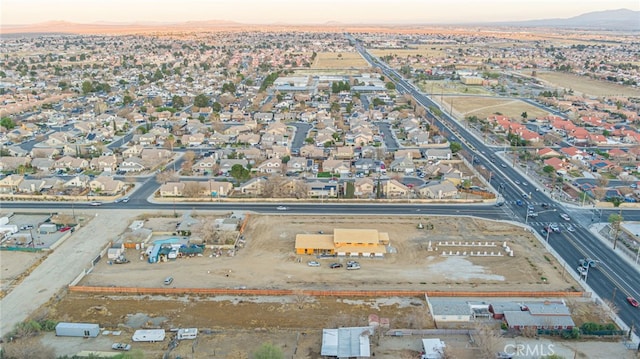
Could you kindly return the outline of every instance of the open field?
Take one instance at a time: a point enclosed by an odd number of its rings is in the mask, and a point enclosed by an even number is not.
[[[442,80],[444,81],[426,81],[418,84],[422,91],[430,94],[434,97],[440,94],[457,94],[480,95],[490,95],[494,94],[482,86],[469,86],[456,81]]]
[[[339,69],[362,68],[369,68],[368,64],[360,54],[356,52],[319,52],[310,69]]]
[[[613,96],[636,97],[640,96],[640,88],[632,88],[628,86],[624,86],[604,81],[600,81],[567,73],[538,71],[537,78],[539,78],[546,81],[553,86],[572,90],[578,93],[582,93],[593,96]]]
[[[476,115],[479,118],[484,118],[497,113],[516,119],[520,119],[523,112],[527,112],[528,118],[542,117],[548,115],[549,113],[525,102],[514,99],[513,100],[500,98],[476,97],[454,97],[448,96],[442,98],[444,108],[448,110],[452,103],[454,111],[465,117]]]

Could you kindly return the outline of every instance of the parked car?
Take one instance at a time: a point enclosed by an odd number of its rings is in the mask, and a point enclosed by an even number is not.
[[[361,268],[358,262],[354,261],[348,261],[346,269],[349,270],[357,270]]]
[[[120,343],[115,343],[112,345],[112,349],[115,350],[124,351],[128,351],[131,349],[131,345],[130,344]]]
[[[166,277],[164,281],[164,285],[170,285],[173,281],[174,278],[170,276],[168,277]]]
[[[628,300],[629,304],[636,308],[640,306],[639,302],[634,298],[632,297],[627,297],[627,302]]]
[[[29,230],[34,228],[34,226],[32,225],[24,225],[20,227],[20,230]]]
[[[331,270],[332,269],[342,268],[342,264],[338,263],[332,263],[330,266]]]
[[[60,232],[66,232],[72,229],[70,228],[72,227],[66,226],[59,229]]]
[[[320,267],[320,263],[316,261],[310,261],[306,264],[308,264],[308,266],[313,267]]]

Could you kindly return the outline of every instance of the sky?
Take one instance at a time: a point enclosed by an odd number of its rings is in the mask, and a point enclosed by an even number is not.
[[[225,20],[256,24],[288,23],[293,24],[319,24],[331,21],[354,24],[363,23],[414,23],[428,24],[511,21],[570,17],[589,12],[625,8],[638,11],[640,7],[640,0],[355,0],[0,0],[0,23],[5,25],[28,24],[52,21],[65,21],[81,23],[110,22],[124,23],[175,22],[213,20]]]

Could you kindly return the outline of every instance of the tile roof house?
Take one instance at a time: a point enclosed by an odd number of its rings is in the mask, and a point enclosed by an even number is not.
[[[274,157],[266,160],[259,164],[257,167],[252,168],[252,170],[255,168],[256,171],[262,173],[266,173],[270,174],[275,173],[281,173],[283,165],[282,166],[282,161],[280,158]]]
[[[435,199],[456,198],[458,194],[458,191],[456,187],[452,182],[448,181],[443,181],[438,183],[430,182],[418,188],[418,192],[422,197],[426,198]]]
[[[355,180],[354,186],[355,190],[354,195],[358,197],[363,197],[367,198],[373,196],[375,188],[375,185],[373,180],[369,178],[360,178]]]
[[[93,170],[104,171],[109,172],[116,171],[118,165],[118,161],[116,155],[105,155],[91,159],[89,166]]]
[[[245,168],[247,168],[249,163],[246,159],[221,159],[220,162],[220,173],[221,171],[224,175],[225,174],[229,173],[234,165],[238,164],[244,167]]]
[[[89,163],[86,159],[67,156],[65,156],[55,161],[54,168],[59,169],[84,170],[88,168]]]
[[[551,148],[547,147],[537,150],[537,155],[541,158],[560,157],[562,157],[562,154],[555,150]]]
[[[124,187],[124,181],[116,180],[111,177],[105,176],[98,176],[89,182],[89,187],[95,192],[106,195],[114,195],[120,192]]]
[[[22,175],[17,175],[13,174],[15,175],[9,175],[1,179],[0,180],[0,193],[12,193],[16,191],[18,187],[24,180],[24,176]]]
[[[241,184],[236,189],[236,191],[244,195],[251,196],[258,196],[263,195],[267,181],[266,177],[255,177]]]
[[[310,166],[308,165],[308,161],[306,158],[300,157],[291,157],[289,161],[288,161],[286,165],[286,169],[287,173],[295,173],[304,172],[310,170]]]
[[[575,147],[564,147],[560,149],[560,152],[569,158],[575,160],[583,160],[584,158],[584,152],[581,150]]]
[[[389,169],[394,172],[401,172],[405,174],[410,174],[414,173],[415,169],[415,165],[413,161],[411,155],[407,156],[396,159],[389,165]]]
[[[0,171],[17,171],[21,167],[25,168],[30,165],[32,161],[30,157],[20,157],[4,156],[0,156]]]
[[[566,173],[565,167],[565,163],[563,160],[553,157],[555,158],[550,158],[543,161],[544,165],[547,166],[552,166],[555,170],[556,172],[561,173]]]
[[[395,179],[385,180],[387,181],[382,182],[383,189],[382,191],[387,198],[406,198],[410,192],[409,188]]]
[[[144,160],[139,157],[128,157],[121,162],[117,170],[128,172],[140,172],[145,170],[148,168],[145,164]]]
[[[322,164],[322,171],[337,174],[345,174],[350,172],[350,167],[349,162],[340,160],[325,160]]]

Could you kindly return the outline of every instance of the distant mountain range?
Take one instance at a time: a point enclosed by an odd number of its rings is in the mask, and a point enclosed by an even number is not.
[[[561,28],[564,29],[571,28],[580,29],[622,31],[640,31],[640,11],[635,11],[627,9],[618,9],[616,10],[610,10],[591,12],[569,18],[561,19],[562,18],[533,20],[525,21],[492,23],[496,25],[508,26],[527,27]]]
[[[232,21],[218,20],[209,20],[207,21],[192,21],[171,23],[151,22],[136,22],[132,23],[112,22],[98,22],[85,24],[62,21],[54,21],[36,24],[16,25],[0,25],[0,33],[5,34],[34,33],[74,33],[78,34],[115,33],[141,33],[171,31],[201,31],[238,28],[242,29],[259,28],[267,28],[271,26],[308,26],[316,28],[342,26],[353,27],[366,26],[362,24],[351,24],[329,21],[322,24],[287,24],[283,23],[273,24],[244,24]],[[640,12],[627,9],[618,9],[592,12],[569,18],[546,19],[511,22],[502,22],[466,23],[469,25],[480,26],[539,27],[565,29],[577,29],[615,31],[640,31]],[[390,28],[409,25],[418,26],[434,26],[426,23],[417,24],[380,24],[381,27]],[[368,23],[366,27],[377,26],[373,23]],[[456,25],[465,25],[463,22]]]

